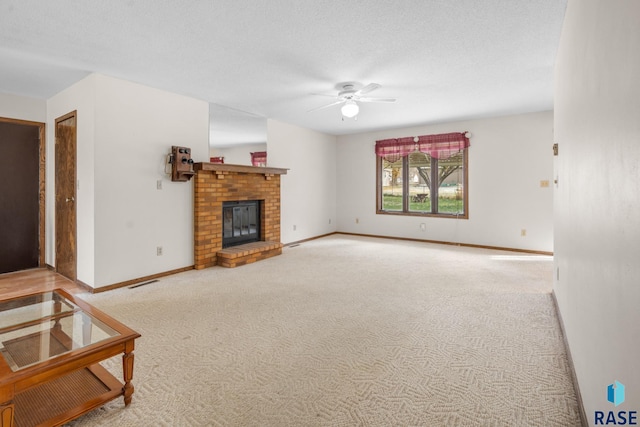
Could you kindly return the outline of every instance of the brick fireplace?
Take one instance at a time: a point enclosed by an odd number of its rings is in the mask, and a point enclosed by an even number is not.
[[[194,259],[195,269],[202,269],[217,265],[228,267],[235,267],[281,254],[282,246],[280,239],[280,175],[286,174],[287,169],[211,163],[196,163],[193,168],[196,173],[194,185]],[[260,236],[259,241],[231,247],[223,249],[223,202],[239,202],[255,200],[260,201]]]

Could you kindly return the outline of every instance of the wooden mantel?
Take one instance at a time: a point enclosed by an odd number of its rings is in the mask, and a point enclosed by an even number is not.
[[[287,174],[288,169],[280,168],[248,166],[244,165],[224,164],[216,163],[200,162],[193,165],[195,172],[200,171],[225,172],[248,173],[265,174],[278,175]]]

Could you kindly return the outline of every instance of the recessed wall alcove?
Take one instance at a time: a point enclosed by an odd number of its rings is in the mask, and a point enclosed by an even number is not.
[[[287,169],[211,163],[196,163],[193,168],[196,173],[194,185],[194,262],[196,270],[219,265],[227,267],[235,267],[281,254],[283,245],[280,241],[280,175],[287,173]],[[260,236],[259,241],[223,249],[223,202],[240,202],[254,200],[260,201]]]

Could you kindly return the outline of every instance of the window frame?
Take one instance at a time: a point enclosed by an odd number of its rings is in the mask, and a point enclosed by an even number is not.
[[[458,213],[454,214],[449,213],[417,212],[409,210],[409,199],[407,196],[409,193],[409,155],[402,156],[403,167],[402,168],[402,211],[389,211],[383,209],[382,184],[382,175],[384,158],[376,155],[376,214],[403,216],[432,217],[440,218],[469,219],[469,192],[468,179],[469,175],[468,164],[468,147],[462,150],[463,154],[463,195],[464,211],[462,214]],[[431,157],[432,167],[432,171],[438,171],[433,166],[438,163],[438,159]]]

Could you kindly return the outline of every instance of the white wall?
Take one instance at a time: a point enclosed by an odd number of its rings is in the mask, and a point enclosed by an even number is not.
[[[164,172],[166,156],[172,145],[190,147],[195,162],[207,162],[209,158],[208,138],[209,134],[208,103],[194,99],[97,74],[96,78],[95,155],[95,286],[98,287],[193,265],[193,182],[172,182]],[[163,246],[163,256],[156,256],[156,246]],[[157,181],[162,183],[162,190],[157,189]]]
[[[78,279],[95,288],[193,265],[193,182],[172,182],[164,172],[165,158],[172,145],[190,146],[195,162],[208,161],[208,103],[97,74],[93,74],[47,101],[48,131],[47,159],[54,159],[54,119],[76,109],[78,118],[77,151],[78,191],[77,195]],[[48,161],[47,169],[47,262],[53,265],[55,261],[55,203],[54,162]],[[156,256],[156,246],[163,246],[163,256]],[[163,190],[157,190],[157,181],[162,183]]]
[[[246,165],[252,165],[250,153],[255,152],[267,151],[267,143],[257,143],[255,144],[240,144],[235,146],[223,147],[215,147],[210,150],[211,157],[216,157],[223,156],[224,158],[225,164]],[[267,159],[267,163],[269,166],[269,156]]]
[[[77,83],[55,95],[47,101],[47,127],[46,134],[47,144],[46,159],[46,251],[45,258],[47,264],[55,266],[55,119],[77,110],[77,177],[78,185],[76,193],[77,239],[77,279],[89,285],[93,285],[95,272],[95,237],[94,204],[95,194],[94,190],[95,136],[95,95],[96,75],[90,75]]]
[[[47,120],[46,113],[46,100],[20,96],[10,94],[0,93],[0,117],[39,122],[43,123]]]
[[[640,24],[640,2],[628,1],[608,2],[569,0],[556,65],[555,116],[555,140],[559,145],[557,173],[559,181],[555,197],[555,262],[560,275],[554,286],[588,419],[594,425],[594,411],[640,411],[640,278],[640,220],[640,86],[637,81],[640,73]],[[606,388],[616,380],[626,385],[626,401],[617,408],[607,402]]]
[[[552,111],[486,119],[381,131],[338,137],[337,153],[338,177],[338,231],[396,237],[410,238],[553,252],[553,196],[551,187],[541,189],[540,180],[553,181],[552,129]],[[375,141],[380,139],[464,131],[471,131],[471,146],[469,150],[469,220],[461,220],[446,218],[376,215],[376,157],[374,151]],[[426,230],[421,232],[420,223],[426,224]],[[526,229],[526,237],[521,236],[521,229]]]
[[[272,167],[289,168],[288,174],[281,176],[281,241],[286,244],[336,231],[336,137],[269,119],[267,125],[268,166]]]

